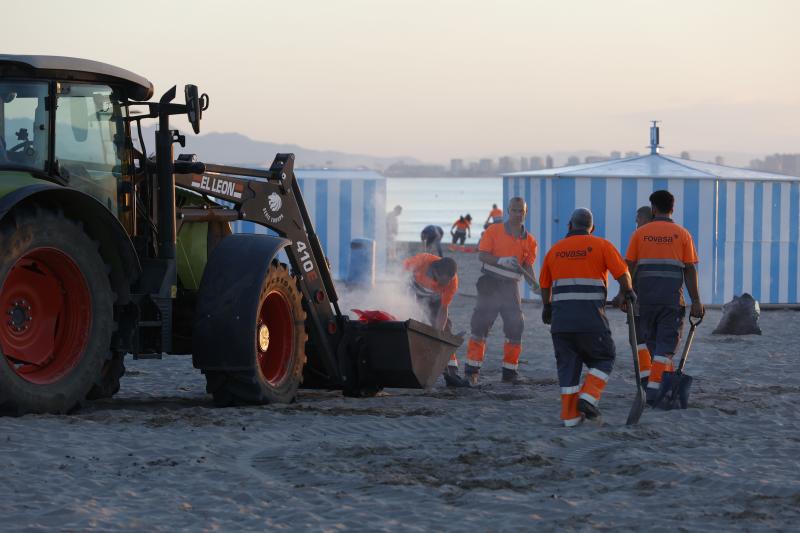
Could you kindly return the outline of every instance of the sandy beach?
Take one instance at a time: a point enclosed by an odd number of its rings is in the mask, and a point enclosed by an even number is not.
[[[637,427],[624,426],[634,393],[632,363],[623,313],[609,310],[619,359],[601,404],[605,421],[565,430],[559,423],[559,396],[550,334],[540,321],[540,305],[525,302],[526,327],[520,371],[534,383],[516,386],[500,384],[502,333],[498,322],[492,331],[480,388],[450,390],[440,382],[431,391],[389,390],[372,399],[350,399],[333,392],[303,390],[293,405],[215,409],[205,391],[205,381],[187,356],[170,356],[161,361],[128,359],[120,393],[69,416],[32,415],[0,419],[0,531],[121,530],[152,531],[199,530],[411,530],[558,530],[619,529],[716,531],[796,530],[800,513],[800,374],[797,369],[800,312],[765,311],[760,320],[763,336],[711,336],[722,312],[711,309],[698,331],[686,371],[695,378],[689,409],[681,411],[646,411]],[[478,266],[476,254],[457,253],[463,286],[451,309],[454,331],[468,330]]]

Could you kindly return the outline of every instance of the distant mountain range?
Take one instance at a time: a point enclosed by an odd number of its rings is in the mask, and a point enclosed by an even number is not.
[[[286,144],[255,140],[238,133],[211,133],[194,135],[184,129],[182,132],[186,134],[186,147],[182,148],[176,144],[175,153],[195,153],[201,161],[223,164],[264,167],[269,166],[276,153],[290,152],[296,154],[296,168],[368,168],[393,174],[393,168],[432,166],[411,156],[376,156],[305,148],[295,144]],[[716,156],[723,156],[726,165],[748,167],[751,160],[764,155],[754,153],[727,151],[714,152],[706,150],[690,151],[690,159],[713,162]],[[549,153],[553,158],[556,167],[566,165],[568,156],[577,156],[582,163],[587,156],[608,156],[600,152],[591,150],[576,150],[574,151],[554,151]],[[145,142],[149,154],[154,152],[154,128],[144,128]],[[521,156],[539,155],[544,158],[548,153],[534,153],[527,154],[517,153],[505,154],[517,159]],[[449,165],[443,166],[432,173],[433,175],[449,169]],[[498,155],[489,156],[496,162]],[[643,155],[648,151],[643,149],[638,152]],[[464,159],[477,161],[478,157]],[[139,140],[135,133],[134,139]]]
[[[309,149],[293,144],[284,144],[255,140],[238,133],[211,133],[195,135],[190,132],[181,131],[186,135],[186,148],[175,145],[175,154],[186,153],[195,153],[201,161],[212,163],[261,167],[266,167],[270,165],[276,153],[285,153],[290,152],[296,154],[296,168],[366,168],[382,170],[397,162],[420,163],[417,159],[410,157],[386,157],[347,153],[335,151]],[[155,151],[153,128],[143,128],[144,141],[149,154]],[[134,132],[134,139],[138,141],[138,137]]]

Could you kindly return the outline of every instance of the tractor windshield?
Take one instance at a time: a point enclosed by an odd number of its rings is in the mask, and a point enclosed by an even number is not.
[[[60,175],[69,181],[69,185],[95,197],[113,212],[117,213],[117,186],[123,172],[125,130],[120,101],[111,87],[103,85],[59,83],[57,94],[55,155]]]
[[[48,95],[48,85],[44,82],[18,82],[0,82],[0,166],[25,167],[44,172],[48,151],[48,140],[49,122],[46,107],[46,99]]]

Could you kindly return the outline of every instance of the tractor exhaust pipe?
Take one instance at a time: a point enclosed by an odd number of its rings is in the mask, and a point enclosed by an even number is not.
[[[159,128],[156,134],[156,162],[158,190],[157,195],[159,256],[163,259],[175,259],[176,255],[175,191],[175,184],[173,170],[173,133],[170,128],[169,121],[169,114],[165,108],[176,97],[176,87],[174,86],[162,96],[159,103]]]

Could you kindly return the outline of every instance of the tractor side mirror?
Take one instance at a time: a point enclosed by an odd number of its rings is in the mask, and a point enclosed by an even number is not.
[[[196,85],[188,84],[185,87],[185,97],[188,119],[191,124],[195,134],[199,134],[200,130],[200,123],[202,116],[202,112],[208,108],[209,102],[209,98],[207,94],[198,95],[198,89]]]
[[[69,98],[71,128],[74,139],[78,142],[85,142],[88,136],[89,122],[89,111],[87,102],[85,97],[78,96],[74,96]]]

